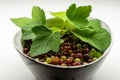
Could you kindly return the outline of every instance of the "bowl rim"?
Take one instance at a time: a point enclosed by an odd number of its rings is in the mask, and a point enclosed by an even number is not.
[[[63,69],[72,68],[80,68],[84,67],[89,66],[99,61],[107,55],[110,51],[113,44],[113,35],[111,31],[110,27],[108,27],[108,26],[105,22],[101,21],[102,25],[103,23],[107,29],[108,33],[109,32],[111,36],[111,42],[108,48],[106,49],[101,57],[94,61],[84,65],[74,66],[60,66],[48,64],[46,64],[43,62],[38,61],[28,56],[21,51],[17,46],[15,42],[15,39],[18,34],[21,34],[21,30],[20,30],[14,35],[13,40],[13,45],[16,50],[22,55],[27,58],[33,61],[46,66],[51,67],[59,68]]]

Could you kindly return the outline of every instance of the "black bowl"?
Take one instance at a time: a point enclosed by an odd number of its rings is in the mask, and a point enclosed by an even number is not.
[[[36,78],[38,80],[87,80],[91,79],[92,75],[97,71],[104,61],[111,48],[112,44],[113,39],[112,41],[111,39],[111,43],[109,47],[108,48],[100,58],[90,63],[85,65],[75,66],[64,66],[66,67],[52,65],[43,63],[44,62],[39,62],[30,57],[27,56],[22,52],[23,50],[21,42],[21,31],[19,31],[19,33],[18,31],[14,37],[14,45],[16,49],[20,55],[24,62],[28,67]],[[107,29],[111,35],[111,38],[112,40],[112,36],[111,31],[108,26],[104,23],[103,22],[101,23],[103,27]]]

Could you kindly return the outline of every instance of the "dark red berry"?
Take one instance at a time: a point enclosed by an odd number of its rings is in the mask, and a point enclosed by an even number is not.
[[[26,55],[28,53],[29,49],[27,48],[23,48],[23,51]]]
[[[89,54],[84,54],[83,57],[86,62],[90,59],[90,58]]]
[[[71,53],[71,57],[73,57],[73,58],[77,56],[73,53],[72,55]]]
[[[63,60],[61,58],[58,63],[59,65],[63,64]]]
[[[70,58],[68,58],[66,61],[67,64],[70,64],[74,61]]]
[[[83,52],[79,49],[77,49],[78,54],[79,53],[81,53]]]
[[[70,45],[66,42],[65,41],[64,46],[67,46]]]
[[[66,47],[70,50],[71,48],[71,46]]]
[[[70,55],[68,53],[68,52],[67,53],[66,51],[62,53],[66,56]]]
[[[60,58],[61,57],[61,53],[57,53],[54,55]]]
[[[78,58],[82,58],[82,53],[79,53],[75,54],[75,57]]]
[[[60,50],[64,50],[64,47],[62,46],[61,45]]]
[[[84,53],[89,53],[89,48],[85,48],[84,50],[83,48]]]

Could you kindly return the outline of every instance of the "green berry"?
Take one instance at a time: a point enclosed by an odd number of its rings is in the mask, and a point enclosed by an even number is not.
[[[79,62],[82,61],[78,58],[75,58],[74,61],[75,62]]]
[[[55,56],[51,56],[52,61],[53,60]]]
[[[52,61],[52,59],[51,58],[47,58],[46,61],[49,65]]]
[[[94,61],[98,59],[96,58],[95,56],[92,60]]]
[[[77,48],[81,49],[82,45],[79,43],[78,45],[77,43]]]
[[[39,58],[35,58],[35,61],[39,62],[40,61]]]
[[[61,58],[63,61],[67,59],[67,57],[65,56],[61,56]]]

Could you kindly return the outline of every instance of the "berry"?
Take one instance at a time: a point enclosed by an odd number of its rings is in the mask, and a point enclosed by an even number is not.
[[[53,62],[53,64],[58,64],[59,60],[59,57],[55,56],[57,57],[54,57]]]
[[[83,62],[83,65],[87,65],[88,63],[87,62]]]
[[[79,53],[75,54],[76,59],[77,58],[80,58],[81,60],[82,56],[82,53]]]
[[[83,48],[84,53],[89,53],[89,48],[85,48],[84,50]]]
[[[69,55],[74,58],[75,57],[77,56],[73,53],[74,54]]]
[[[23,48],[23,51],[26,55],[28,53],[29,49],[27,48]]]
[[[70,53],[73,53],[73,51],[71,50],[67,51]]]
[[[94,61],[98,59],[95,57],[91,60]]]
[[[74,61],[70,58],[68,58],[66,61],[67,64],[70,64]]]
[[[82,53],[82,50],[78,49],[77,50],[78,53]]]
[[[51,56],[52,61],[53,60],[55,56]]]
[[[64,60],[63,61],[67,59],[67,57],[63,55],[63,57],[62,55],[60,59]]]
[[[61,57],[61,53],[56,53],[55,56],[60,57]]]
[[[51,63],[52,59],[48,57],[47,59],[46,57],[46,61],[49,65]]]
[[[66,46],[70,45],[66,42],[62,45]]]
[[[83,46],[81,44],[77,44],[77,48],[81,49],[80,48]]]
[[[90,58],[89,54],[84,54],[83,57],[83,59],[87,62]]]
[[[75,62],[71,64],[74,66],[79,66],[80,64],[80,62]]]
[[[75,62],[79,62],[82,61],[78,58],[75,58],[74,61]]]
[[[63,64],[63,60],[61,58],[58,63],[59,65]]]

